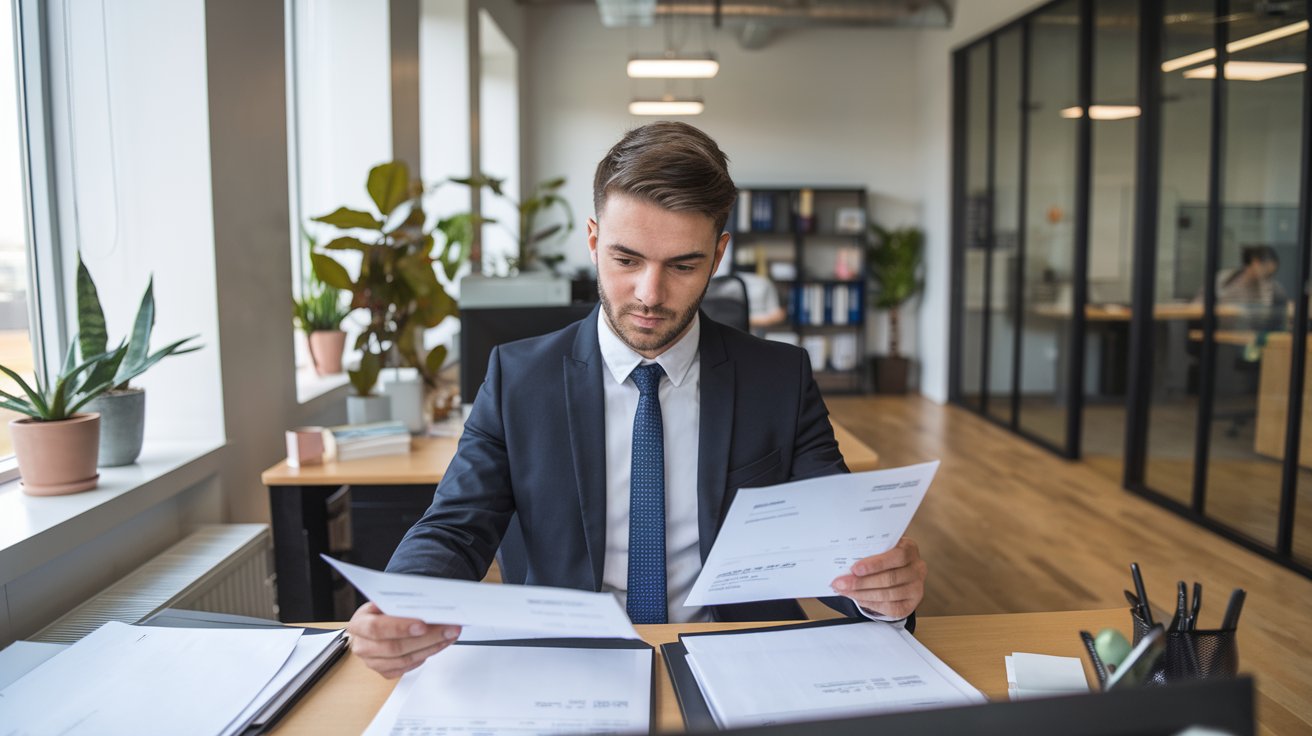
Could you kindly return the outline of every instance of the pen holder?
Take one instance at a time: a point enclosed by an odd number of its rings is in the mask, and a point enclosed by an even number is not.
[[[1229,678],[1237,676],[1238,658],[1236,628],[1215,630],[1165,631],[1165,650],[1151,672],[1148,681],[1160,685],[1189,680]],[[1136,646],[1150,628],[1139,616],[1131,613],[1133,625],[1133,639]]]

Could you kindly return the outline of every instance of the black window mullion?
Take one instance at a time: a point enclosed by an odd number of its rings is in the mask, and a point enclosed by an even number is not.
[[[1019,147],[1017,254],[1014,275],[1012,302],[1014,333],[1013,337],[1012,364],[1011,427],[1015,432],[1020,430],[1023,354],[1022,338],[1024,323],[1023,312],[1025,283],[1028,181],[1030,103],[1030,24],[1026,22],[1020,26],[1021,37]]]
[[[1312,198],[1312,163],[1308,160],[1312,152],[1312,75],[1305,73],[1303,77],[1303,98],[1301,127],[1303,152],[1301,164],[1299,205],[1298,254],[1297,269],[1301,291],[1295,298],[1291,343],[1292,359],[1290,369],[1286,434],[1276,548],[1277,555],[1291,558],[1299,472],[1302,416],[1304,409],[1302,400],[1305,381],[1308,306],[1308,284],[1310,275],[1312,216],[1309,211]],[[1306,63],[1312,64],[1312,33],[1305,33],[1304,55]]]
[[[1128,487],[1144,483],[1147,452],[1149,412],[1153,379],[1153,336],[1156,328],[1154,312],[1161,160],[1161,124],[1162,0],[1141,0],[1140,27],[1140,63],[1138,83],[1138,103],[1141,111],[1136,143],[1136,199],[1132,309],[1130,332],[1130,365],[1126,412],[1123,483]]]
[[[954,53],[953,61],[952,98],[952,136],[953,158],[951,165],[952,251],[950,302],[951,312],[949,343],[950,354],[949,371],[949,400],[954,403],[963,404],[961,384],[962,378],[962,364],[965,354],[962,343],[964,337],[963,322],[965,318],[963,293],[965,282],[964,274],[966,242],[964,193],[967,186],[966,178],[967,142],[966,132],[968,99],[967,71],[967,51],[963,49]]]
[[[1072,459],[1080,457],[1084,385],[1085,338],[1087,323],[1087,287],[1092,150],[1093,46],[1094,29],[1092,0],[1081,0],[1079,4],[1078,105],[1084,114],[1078,119],[1075,201],[1075,221],[1072,321],[1070,333],[1067,398],[1067,422],[1066,455]]]
[[[1216,72],[1212,81],[1211,127],[1208,196],[1208,228],[1206,240],[1203,292],[1204,296],[1203,339],[1201,348],[1198,423],[1196,428],[1194,485],[1191,506],[1195,513],[1204,514],[1215,387],[1216,275],[1219,265],[1221,225],[1221,207],[1225,126],[1226,81],[1224,72],[1227,59],[1229,0],[1216,0],[1214,38]]]

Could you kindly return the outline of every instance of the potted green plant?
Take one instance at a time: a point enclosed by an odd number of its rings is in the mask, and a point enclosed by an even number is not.
[[[890,329],[888,356],[876,356],[873,360],[876,390],[883,393],[906,393],[909,362],[900,352],[900,311],[904,304],[923,289],[924,282],[922,266],[924,232],[914,226],[889,230],[873,223],[870,228],[872,236],[871,242],[867,249],[867,268],[873,287],[872,307],[888,310]]]
[[[458,314],[457,305],[438,277],[439,267],[449,283],[469,255],[474,219],[467,213],[443,219],[429,227],[423,207],[423,184],[410,179],[407,164],[395,160],[372,168],[365,186],[376,211],[372,212],[343,207],[313,220],[343,231],[339,236],[309,254],[315,275],[326,285],[351,292],[350,309],[367,309],[370,318],[353,345],[362,354],[358,369],[350,373],[360,404],[371,393],[382,366],[414,367],[429,391],[438,388],[438,373],[447,356],[445,346],[423,354],[422,331]],[[358,253],[349,261],[359,263],[354,278],[335,254]],[[436,236],[440,235],[444,243],[438,249]]]
[[[25,418],[11,420],[9,427],[22,481],[22,491],[29,495],[62,495],[93,489],[98,483],[97,465],[101,420],[101,414],[94,412],[79,412],[83,407],[113,387],[113,372],[106,367],[119,365],[124,359],[129,347],[124,345],[109,353],[99,354],[76,364],[77,339],[70,344],[62,369],[55,377],[42,378],[39,371],[33,385],[9,368],[0,365],[0,371],[16,383],[23,397],[0,390],[0,407],[23,414]]]
[[[341,374],[342,370],[342,357],[347,333],[340,329],[340,325],[351,310],[342,305],[341,290],[323,283],[312,275],[300,298],[293,299],[293,313],[296,324],[306,335],[311,359],[316,373],[321,376]]]
[[[565,258],[563,254],[542,255],[540,251],[542,247],[567,235],[574,227],[573,213],[567,201],[558,192],[566,181],[564,177],[553,178],[539,183],[528,197],[519,202],[503,190],[504,180],[481,173],[467,178],[451,178],[450,181],[474,188],[485,188],[514,207],[519,215],[515,228],[491,218],[482,218],[482,222],[500,224],[511,232],[518,246],[518,256],[510,259],[508,265],[511,270],[521,273],[540,270],[543,265],[549,273]],[[538,220],[553,211],[562,219],[539,229]]]
[[[152,275],[140,303],[129,337],[121,343],[122,351],[117,359],[108,359],[95,366],[89,379],[98,384],[107,380],[110,384],[109,389],[89,403],[87,409],[100,413],[99,464],[103,467],[123,466],[135,462],[141,451],[144,434],[145,390],[131,386],[130,382],[165,357],[193,352],[200,349],[200,345],[188,346],[195,335],[172,342],[152,353],[150,345],[156,315]],[[105,318],[94,280],[79,255],[77,278],[77,294],[79,337],[76,343],[83,357],[107,353],[108,337]]]

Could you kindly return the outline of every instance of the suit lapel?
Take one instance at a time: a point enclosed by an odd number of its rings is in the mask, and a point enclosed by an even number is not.
[[[605,552],[606,504],[605,420],[602,372],[603,367],[597,333],[598,309],[594,309],[590,316],[581,323],[576,334],[572,354],[564,357],[565,398],[572,454],[586,543],[592,569],[594,590],[601,590]]]
[[[700,362],[700,414],[699,427],[698,484],[699,547],[703,563],[708,555],[719,527],[723,505],[734,410],[734,364],[728,357],[719,325],[701,314]]]

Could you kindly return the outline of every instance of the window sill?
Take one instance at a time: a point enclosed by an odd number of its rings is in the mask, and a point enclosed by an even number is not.
[[[299,367],[296,373],[297,404],[304,405],[349,384],[349,379],[346,373],[323,376],[318,375],[311,366]]]
[[[56,497],[34,497],[23,494],[17,481],[0,485],[0,586],[65,554],[158,504],[175,496],[218,472],[222,466],[225,442],[151,442],[136,464],[118,468],[101,468],[99,486],[91,491]]]

